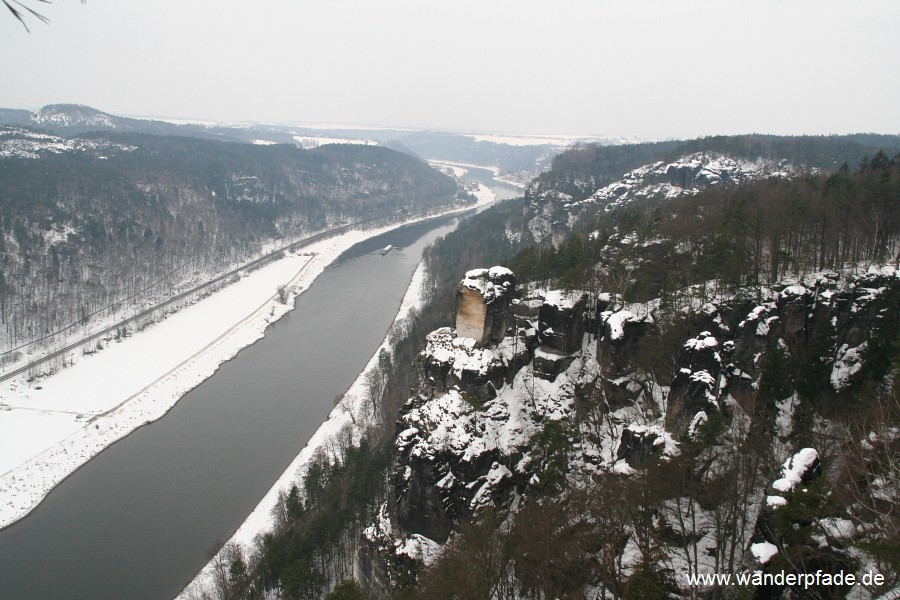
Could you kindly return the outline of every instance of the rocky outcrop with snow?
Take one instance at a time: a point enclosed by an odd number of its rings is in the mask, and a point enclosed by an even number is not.
[[[36,159],[47,156],[58,155],[65,153],[77,153],[89,156],[95,159],[103,160],[115,153],[124,152],[133,152],[137,147],[117,143],[102,139],[76,138],[66,138],[15,127],[0,127],[0,158],[19,158]]]
[[[674,161],[659,161],[628,172],[621,180],[601,188],[585,201],[565,203],[566,210],[576,212],[588,206],[594,205],[608,211],[642,198],[660,197],[669,198],[685,195],[692,195],[710,187],[739,185],[760,179],[774,177],[797,177],[806,171],[786,161],[774,161],[759,159],[753,161],[731,157],[723,154],[700,152],[682,157]]]
[[[496,266],[489,269],[477,269],[468,271],[459,285],[457,295],[457,308],[456,327],[459,337],[473,339],[475,344],[482,345],[486,343],[501,341],[506,334],[509,323],[507,308],[510,302],[515,285],[515,279],[511,271],[504,267]]]
[[[588,293],[534,289],[525,299],[517,299],[507,307],[508,318],[517,324],[511,333],[498,342],[478,346],[471,338],[459,337],[453,328],[440,328],[427,336],[426,346],[417,360],[420,383],[401,412],[395,444],[397,464],[394,474],[394,498],[383,508],[381,519],[365,534],[374,547],[395,564],[402,549],[421,547],[434,552],[433,544],[443,544],[457,526],[488,505],[502,505],[509,502],[511,492],[541,485],[541,459],[530,456],[535,437],[551,422],[569,422],[574,416],[579,391],[596,378],[597,368],[593,344],[585,344],[588,322]],[[564,357],[562,362],[551,361],[560,371],[553,375],[539,369],[542,354]]]
[[[900,278],[893,267],[878,267],[860,272],[817,273],[761,289],[758,300],[738,294],[699,298],[683,310],[662,309],[660,303],[626,304],[616,295],[528,288],[524,296],[510,301],[508,318],[515,324],[501,341],[480,346],[447,327],[432,332],[418,360],[419,384],[402,410],[397,427],[392,495],[368,532],[367,562],[375,552],[395,566],[431,562],[460,528],[489,506],[512,512],[523,498],[542,494],[565,478],[572,485],[605,477],[634,476],[649,465],[678,461],[689,442],[709,443],[708,428],[734,423],[733,436],[750,421],[769,351],[775,346],[794,367],[783,369],[783,380],[770,387],[783,408],[796,398],[798,382],[793,373],[805,359],[844,373],[855,356],[847,387],[866,369],[865,339],[876,339],[900,293]],[[773,512],[793,501],[820,473],[818,452],[808,447],[785,457],[781,476],[770,485],[764,480],[748,497],[743,532],[733,540],[738,558],[749,569],[778,563],[783,534],[777,528],[783,519]],[[832,546],[855,535],[853,523],[836,515],[814,522],[816,534]],[[716,544],[711,512],[697,506],[697,547],[711,548]],[[563,475],[548,462],[548,446],[553,439],[567,448]],[[843,387],[824,377],[821,404],[844,402]],[[823,340],[822,357],[810,358],[813,338]],[[681,566],[678,547],[672,546],[670,560]],[[712,558],[701,557],[698,564],[713,568]],[[788,433],[792,416],[781,408]]]
[[[754,181],[773,177],[792,178],[816,171],[782,160],[771,160],[760,157],[751,160],[711,151],[688,154],[676,159],[652,162],[625,173],[620,179],[598,188],[586,182],[565,182],[576,187],[595,190],[587,197],[571,195],[552,186],[542,185],[530,189],[530,217],[527,227],[531,238],[537,242],[560,242],[580,218],[602,212],[608,212],[641,199],[662,199],[694,195],[708,188],[737,186]]]

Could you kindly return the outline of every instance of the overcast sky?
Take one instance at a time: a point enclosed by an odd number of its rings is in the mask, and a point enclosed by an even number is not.
[[[48,103],[76,102],[121,115],[150,115],[235,121],[328,122],[493,132],[592,134],[659,138],[731,133],[821,134],[866,131],[900,134],[900,0],[683,0],[610,2],[601,0],[459,0],[448,2],[417,0],[88,0],[85,6],[74,0],[45,5],[29,2],[51,19],[49,26],[29,19],[30,34],[10,16],[0,13],[1,107],[36,109]]]

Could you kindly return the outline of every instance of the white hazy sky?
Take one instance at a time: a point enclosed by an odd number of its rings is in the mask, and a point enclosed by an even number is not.
[[[721,133],[823,134],[867,131],[900,134],[900,0],[457,0],[449,2],[418,0],[90,0],[84,5],[72,0],[46,5],[24,0],[53,20],[48,26],[30,19],[31,34],[10,16],[0,13],[0,107],[35,109],[48,103],[77,102],[116,114],[235,120],[329,122],[477,131],[665,137],[689,137]]]

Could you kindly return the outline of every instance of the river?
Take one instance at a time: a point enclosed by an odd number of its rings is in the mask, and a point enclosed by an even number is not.
[[[30,516],[0,532],[0,597],[14,599],[119,600],[172,599],[208,561],[210,551],[238,527],[327,416],[337,396],[345,391],[363,368],[386,334],[425,246],[456,227],[456,219],[442,219],[426,225],[409,226],[360,243],[329,268],[298,299],[294,310],[268,328],[264,338],[221,366],[213,376],[184,396],[166,416],[136,431],[98,455],[56,487]],[[489,182],[501,200],[517,194],[490,179],[490,171],[470,168],[471,177]],[[390,244],[397,248],[382,256],[377,250]]]
[[[484,168],[474,167],[465,167],[467,172],[464,179],[475,182],[484,184],[492,190],[496,196],[498,201],[502,201],[522,196],[524,190],[515,187],[509,184],[494,179],[492,171]],[[489,209],[491,205],[486,205],[478,211]]]

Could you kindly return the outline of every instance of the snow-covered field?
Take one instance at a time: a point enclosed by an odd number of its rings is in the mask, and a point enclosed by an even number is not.
[[[481,141],[514,146],[548,145],[563,148],[579,143],[603,143],[611,145],[618,145],[632,143],[637,143],[644,140],[631,137],[619,137],[588,135],[549,135],[527,134],[464,134],[477,142]]]
[[[304,136],[294,135],[293,139],[304,148],[314,148],[322,145],[331,144],[343,144],[366,145],[378,145],[378,142],[373,140],[350,138],[322,137]]]
[[[456,173],[458,173],[457,177],[460,177],[467,173],[467,168],[471,168],[484,169],[490,171],[495,177],[499,175],[499,167],[487,165],[482,165],[449,161],[437,160],[428,160],[429,164],[433,166],[442,166],[451,168]]]
[[[307,289],[326,266],[354,244],[399,226],[395,225],[367,230],[355,230],[315,243],[251,273],[222,290],[148,328],[81,359],[76,364],[38,382],[27,383],[27,374],[0,384],[0,528],[13,523],[35,508],[53,487],[103,449],[139,427],[163,416],[183,395],[214,373],[218,366],[263,336],[266,327],[289,311],[294,302],[281,303],[276,290],[284,284],[292,297]],[[489,202],[492,198],[484,196],[478,204]]]
[[[472,138],[477,142],[481,141],[514,146],[548,145],[561,147],[565,147],[580,141],[594,139],[589,136],[562,136],[540,135],[516,134],[464,134],[468,137]]]

